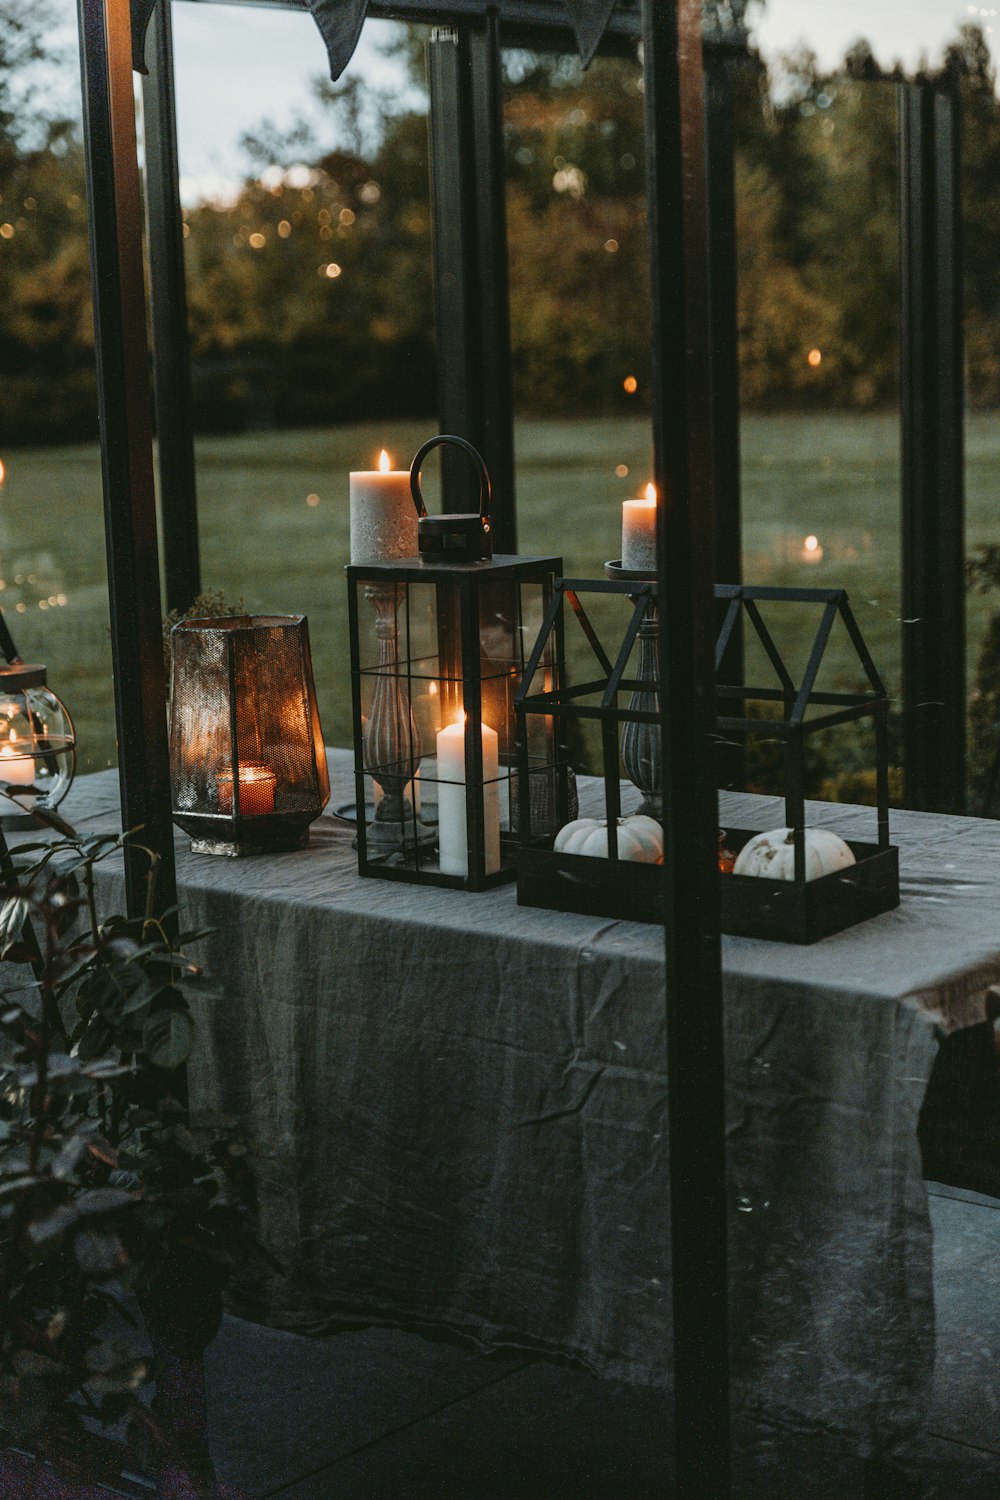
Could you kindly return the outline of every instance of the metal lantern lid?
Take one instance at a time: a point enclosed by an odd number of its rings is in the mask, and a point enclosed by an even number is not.
[[[473,562],[490,560],[493,554],[492,533],[490,517],[491,481],[484,460],[472,444],[455,435],[441,434],[427,441],[417,452],[410,469],[411,491],[418,516],[418,549],[421,560],[432,564]],[[423,460],[435,447],[451,444],[469,455],[476,467],[480,488],[480,508],[478,513],[461,513],[432,516],[427,513],[420,486],[420,471]]]
[[[47,669],[45,665],[29,664],[18,661],[0,665],[0,695],[5,693],[20,692],[28,688],[47,686]]]

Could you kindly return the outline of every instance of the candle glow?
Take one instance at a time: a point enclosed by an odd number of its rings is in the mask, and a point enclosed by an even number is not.
[[[360,564],[389,561],[417,554],[417,516],[410,490],[409,470],[393,471],[390,454],[383,447],[377,461],[378,468],[370,471],[352,471],[350,475],[350,542],[352,563]]]
[[[249,762],[239,767],[238,778],[239,816],[257,816],[273,813],[275,809],[276,776],[269,766],[261,762]],[[220,772],[217,779],[218,805],[220,813],[232,815],[234,811],[233,802],[233,775],[231,769]]]
[[[654,485],[649,482],[642,497],[623,502],[622,567],[630,571],[651,575],[656,572],[656,525],[657,493]]]
[[[8,742],[0,746],[0,780],[12,785],[33,786],[35,781],[34,758],[30,755],[25,756],[22,752],[22,746],[18,744],[15,730],[11,728]]]

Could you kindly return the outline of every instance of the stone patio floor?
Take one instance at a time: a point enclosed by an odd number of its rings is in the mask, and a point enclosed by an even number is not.
[[[661,1500],[669,1495],[669,1412],[664,1394],[600,1381],[586,1374],[530,1359],[488,1359],[410,1334],[380,1329],[311,1341],[228,1318],[207,1356],[213,1450],[220,1476],[263,1500],[545,1500]],[[1000,1200],[932,1184],[938,1345],[935,1401],[917,1466],[929,1500],[1000,1500]],[[836,1443],[757,1431],[750,1442],[741,1434],[734,1492],[742,1500],[851,1500],[862,1495],[858,1460]]]

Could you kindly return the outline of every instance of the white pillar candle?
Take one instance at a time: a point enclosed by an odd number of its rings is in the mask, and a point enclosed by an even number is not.
[[[15,732],[12,728],[8,742],[0,746],[0,781],[12,785],[33,786],[35,782],[35,762],[32,756],[23,754],[23,746],[17,744]]]
[[[409,471],[392,471],[388,454],[382,450],[377,471],[356,471],[350,473],[350,547],[352,563],[357,565],[417,556],[417,513],[411,493]]]
[[[657,502],[655,487],[650,483],[643,498],[631,499],[623,502],[623,518],[621,562],[624,569],[653,576],[657,571],[656,538]]]
[[[465,878],[469,874],[466,776],[466,728],[464,714],[461,720],[447,726],[438,733],[436,741],[438,766],[438,824],[441,873]],[[491,874],[500,870],[500,835],[498,734],[484,723],[482,729],[483,792],[485,872]]]

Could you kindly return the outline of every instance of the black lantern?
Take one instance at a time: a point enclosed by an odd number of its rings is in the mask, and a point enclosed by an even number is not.
[[[516,761],[516,700],[529,647],[539,632],[562,561],[554,557],[492,556],[489,477],[479,453],[462,439],[440,435],[423,446],[413,461],[409,483],[418,515],[417,556],[353,563],[348,568],[359,862],[360,874],[480,890],[514,878],[511,783]],[[428,517],[420,488],[420,465],[438,444],[457,445],[475,461],[480,482],[479,513]],[[524,753],[538,767],[552,762],[550,723],[538,727]],[[559,650],[555,641],[544,654],[543,670],[559,681]]]
[[[54,809],[67,793],[74,775],[75,735],[71,719],[64,705],[47,686],[46,667],[15,661],[0,667],[0,792],[0,826],[16,829],[44,824],[44,813]]]
[[[319,816],[329,797],[328,771],[313,682],[307,619],[302,616],[239,616],[182,621],[172,632],[172,676],[170,741],[173,818],[192,838],[192,851],[232,856],[299,849],[307,844],[309,825]]]
[[[765,734],[784,744],[785,828],[772,831],[726,826],[725,842],[735,859],[720,859],[721,927],[730,933],[806,944],[895,907],[899,904],[898,853],[889,843],[887,697],[843,590],[811,590],[719,585],[715,597],[727,605],[715,657],[722,661],[742,611],[775,673],[774,686],[718,686],[720,735]],[[538,828],[528,793],[532,768],[523,759],[519,768],[521,843],[517,857],[518,900],[524,904],[660,923],[665,899],[662,830],[657,844],[660,797],[659,682],[657,668],[656,581],[609,564],[605,581],[560,580],[528,664],[517,706],[521,743],[530,743],[532,720],[577,719],[599,725],[604,775],[589,818],[573,819],[561,773],[556,835]],[[809,735],[865,718],[873,720],[877,834],[875,843],[841,839],[829,829],[811,830],[805,821],[805,746]],[[551,638],[559,630],[564,600],[569,601],[596,658],[595,678],[577,687],[537,691],[536,677]],[[822,610],[807,668],[795,681],[758,606],[805,605]],[[833,625],[841,619],[868,684],[862,692],[817,691],[816,681]],[[633,605],[626,629],[613,655],[606,651],[580,597],[589,594],[624,594]],[[629,676],[630,662],[637,657],[637,676]],[[818,853],[822,841],[833,854]]]

